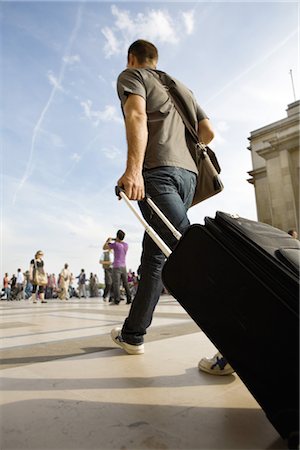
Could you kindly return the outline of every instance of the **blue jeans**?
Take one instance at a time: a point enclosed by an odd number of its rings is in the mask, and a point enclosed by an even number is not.
[[[127,343],[137,345],[143,343],[146,330],[151,324],[154,310],[156,306],[162,291],[162,286],[161,273],[165,258],[162,252],[149,236],[146,232],[143,239],[143,247],[141,260],[139,285],[128,316],[125,321],[122,330],[122,337]],[[196,183],[196,174],[187,170],[175,167],[164,166],[146,171],[144,173],[145,188],[147,193],[175,227],[182,233],[186,230],[190,223],[187,215],[187,211],[191,204],[193,199]],[[149,206],[146,201],[141,201],[139,205],[143,216],[171,249],[175,247],[177,240],[163,223],[163,222]]]

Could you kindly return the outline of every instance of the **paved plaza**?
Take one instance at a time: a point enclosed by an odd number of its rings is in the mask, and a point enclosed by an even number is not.
[[[59,450],[77,450],[100,449],[136,450],[253,449],[287,449],[286,443],[282,441],[256,402],[236,374],[222,377],[212,376],[198,371],[197,364],[201,357],[213,355],[216,349],[171,296],[163,295],[156,311],[152,325],[146,337],[144,355],[128,355],[110,340],[110,328],[121,325],[130,307],[122,302],[118,306],[104,304],[102,299],[72,299],[67,302],[50,299],[47,304],[34,304],[28,301],[11,302],[1,301],[1,415],[1,450]]]

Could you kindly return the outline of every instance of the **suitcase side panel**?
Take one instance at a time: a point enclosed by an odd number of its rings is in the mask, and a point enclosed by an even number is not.
[[[164,284],[170,292],[179,302],[220,351],[224,354],[281,435],[285,437],[298,427],[299,366],[298,316],[296,311],[286,306],[286,302],[256,274],[252,273],[246,265],[242,263],[210,234],[204,226],[194,224],[185,234],[165,264],[162,275]],[[283,355],[288,364],[281,365],[277,362]]]
[[[282,263],[279,259],[272,254],[277,252],[277,246],[273,235],[272,240],[272,251],[267,251],[247,236],[243,236],[244,226],[245,223],[254,235],[258,225],[261,233],[260,240],[263,241],[263,229],[269,231],[269,226],[244,219],[244,223],[242,226],[231,228],[223,227],[223,225],[212,219],[206,219],[207,224],[206,229],[226,251],[238,259],[239,263],[244,265],[252,274],[265,283],[268,288],[271,287],[286,305],[289,308],[291,308],[299,314],[299,279],[287,265]],[[270,237],[266,236],[267,244]],[[279,239],[278,245],[283,242]],[[263,225],[262,229],[259,225]],[[278,230],[285,235],[286,234]]]

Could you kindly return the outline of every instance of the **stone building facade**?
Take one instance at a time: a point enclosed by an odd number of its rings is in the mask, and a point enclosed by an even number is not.
[[[296,101],[288,105],[287,112],[287,117],[251,132],[249,139],[250,143],[249,150],[251,150],[253,171],[248,172],[251,177],[248,181],[254,185],[255,191],[258,220],[285,231],[294,228],[299,232],[299,149],[300,101]]]

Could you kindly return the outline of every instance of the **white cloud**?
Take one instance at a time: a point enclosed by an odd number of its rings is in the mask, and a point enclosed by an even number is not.
[[[93,110],[92,106],[92,102],[91,100],[87,100],[81,103],[82,108],[83,106],[85,117],[92,121],[92,123],[96,126],[98,126],[100,122],[112,122],[123,123],[123,121],[114,105],[106,105],[103,111],[97,110]]]
[[[229,128],[229,126],[227,122],[225,121],[218,121],[216,125],[216,126],[218,130],[218,131],[222,132],[226,132]]]
[[[113,30],[108,27],[106,27],[102,29],[102,33],[103,33],[106,39],[106,42],[104,46],[104,50],[106,57],[109,57],[120,52],[120,43],[114,33]]]
[[[219,146],[227,142],[227,140],[225,136],[226,133],[229,129],[228,123],[225,121],[221,120],[213,124],[213,125],[215,136],[212,145],[212,147],[216,145]]]
[[[194,29],[194,12],[192,9],[191,11],[187,11],[182,13],[182,16],[186,31],[188,35],[192,34]]]
[[[77,54],[75,55],[66,55],[63,57],[63,61],[67,64],[71,65],[81,61],[79,60],[81,60],[79,55]]]
[[[109,146],[111,147],[103,147],[101,150],[101,151],[105,156],[105,157],[109,159],[114,160],[118,158],[124,158],[123,152],[121,150],[114,146]]]
[[[194,27],[194,11],[185,11],[179,16],[175,17],[171,16],[167,10],[159,9],[151,9],[144,13],[137,13],[134,17],[129,11],[123,10],[113,4],[111,10],[115,20],[113,26],[103,28],[101,31],[106,39],[104,47],[104,52],[107,58],[126,50],[129,44],[135,39],[142,37],[151,41],[175,44],[186,34],[192,34]]]
[[[81,160],[81,156],[77,153],[76,152],[71,155],[71,160],[72,160],[76,163],[77,163]]]
[[[121,10],[114,5],[112,5],[111,9],[112,13],[116,18],[116,27],[121,30],[124,30],[128,32],[132,33],[134,29],[134,21],[131,19],[129,11]]]

